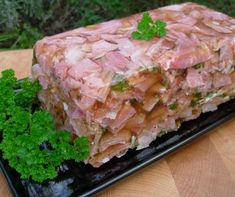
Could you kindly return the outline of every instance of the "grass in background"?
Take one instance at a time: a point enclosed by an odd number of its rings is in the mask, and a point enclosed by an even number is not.
[[[0,50],[4,48],[11,49],[31,48],[37,40],[47,35],[51,35],[71,29],[108,20],[115,18],[119,18],[147,10],[153,9],[162,6],[177,3],[187,2],[188,1],[176,0],[118,0],[0,0]],[[235,0],[195,0],[191,2],[199,3],[228,14],[235,17]]]

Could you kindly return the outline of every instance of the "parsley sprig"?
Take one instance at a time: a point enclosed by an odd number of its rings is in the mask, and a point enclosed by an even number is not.
[[[160,20],[153,21],[153,20],[149,14],[148,12],[145,12],[142,17],[142,18],[139,22],[137,28],[138,31],[132,32],[132,38],[136,40],[147,40],[145,41],[151,40],[154,36],[158,36],[161,37],[165,36],[167,32],[166,28],[166,24],[164,21]]]
[[[2,76],[0,80],[0,136],[2,136],[2,141],[0,138],[0,148],[4,159],[8,160],[10,166],[21,174],[21,178],[26,179],[32,178],[32,180],[40,182],[49,179],[55,178],[57,175],[57,167],[65,160],[73,159],[78,162],[86,159],[89,154],[89,140],[85,137],[77,137],[72,144],[71,141],[71,134],[66,131],[57,131],[53,122],[53,118],[49,112],[40,109],[32,110],[33,104],[37,94],[41,87],[38,81],[31,82],[28,78],[19,83],[15,77],[13,70],[6,70],[2,72]]]

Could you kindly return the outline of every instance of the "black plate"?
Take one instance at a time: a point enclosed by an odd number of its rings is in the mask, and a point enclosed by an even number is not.
[[[64,196],[88,196],[97,192],[142,168],[158,160],[181,147],[196,138],[206,133],[211,129],[228,120],[235,116],[235,100],[230,101],[221,105],[217,111],[204,114],[201,115],[198,119],[184,123],[178,131],[169,133],[159,138],[151,144],[148,148],[138,151],[131,150],[124,156],[119,159],[115,158],[109,162],[97,169],[89,165],[79,164],[69,160],[59,167],[59,175],[55,180],[46,182],[41,184],[26,180],[21,180],[17,172],[10,167],[6,161],[2,159],[0,154],[0,166],[7,180],[14,195],[24,197],[29,196],[40,197],[49,196],[47,197]]]

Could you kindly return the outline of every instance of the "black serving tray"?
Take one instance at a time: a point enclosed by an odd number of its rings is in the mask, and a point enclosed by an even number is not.
[[[3,160],[0,152],[0,166],[8,182],[14,196],[20,196],[24,197],[28,196],[39,197],[80,196],[89,196],[105,188],[114,183],[160,159],[202,135],[206,133],[213,128],[230,119],[235,116],[235,99],[219,106],[218,110],[213,112],[203,114],[195,120],[183,123],[179,130],[176,132],[171,132],[163,136],[156,139],[149,147],[139,151],[131,150],[124,156],[120,158],[115,158],[97,169],[89,165],[82,164],[78,164],[73,161],[67,161],[58,168],[59,174],[56,179],[39,184],[35,182],[27,180],[22,180],[17,172],[9,166],[7,161]]]

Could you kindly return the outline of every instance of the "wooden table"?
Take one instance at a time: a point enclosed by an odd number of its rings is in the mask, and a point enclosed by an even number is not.
[[[116,196],[141,197],[145,196],[152,197],[158,196],[159,197],[213,197],[230,197],[235,196],[235,119],[234,119],[215,129],[211,133],[204,136],[166,158],[161,160],[121,181],[96,195],[97,197],[104,196]],[[0,69],[13,68],[19,78],[29,76],[32,56],[32,50],[20,50],[18,51],[12,51],[0,52]],[[0,171],[0,196],[7,197],[12,195],[3,176]]]

